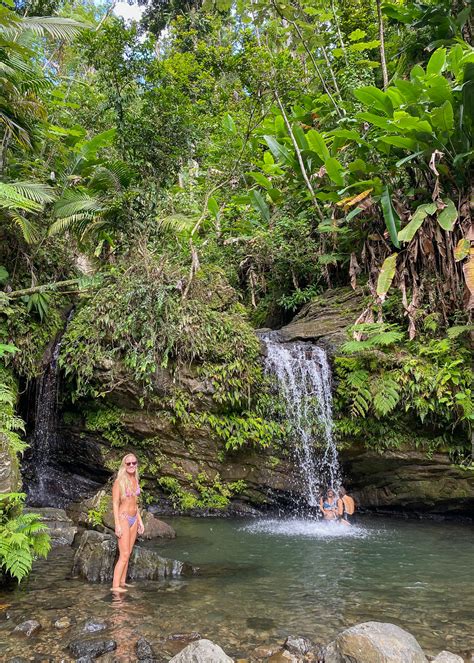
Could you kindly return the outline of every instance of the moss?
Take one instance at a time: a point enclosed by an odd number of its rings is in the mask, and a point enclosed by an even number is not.
[[[121,448],[128,447],[135,444],[135,440],[129,435],[125,431],[122,421],[122,413],[118,408],[102,406],[92,410],[86,410],[85,415],[85,423],[87,430],[100,433],[102,437],[108,441],[112,447]]]

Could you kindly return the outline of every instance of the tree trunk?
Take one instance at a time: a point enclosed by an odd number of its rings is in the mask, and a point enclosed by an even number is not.
[[[376,0],[377,11],[379,32],[380,50],[381,65],[382,67],[383,83],[384,91],[388,86],[388,73],[386,61],[385,48],[385,43],[384,28],[382,12],[381,7],[381,0]]]

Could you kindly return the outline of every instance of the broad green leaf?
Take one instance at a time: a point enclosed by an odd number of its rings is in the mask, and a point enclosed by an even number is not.
[[[267,190],[267,193],[271,199],[273,203],[278,203],[282,201],[283,197],[281,192],[279,189],[271,188]]]
[[[470,247],[470,241],[465,238],[461,238],[457,244],[454,250],[454,255],[456,263],[457,262],[461,261],[469,255]]]
[[[353,31],[348,35],[351,42],[352,41],[357,41],[364,38],[365,37],[367,33],[361,29],[357,28],[357,29]]]
[[[306,138],[308,143],[309,149],[315,152],[320,158],[324,163],[330,156],[329,151],[324,139],[320,133],[314,129],[310,129],[306,134]]]
[[[215,217],[213,218],[217,218],[219,214],[219,206],[215,198],[211,197],[208,201],[208,209],[210,213]]]
[[[379,140],[387,144],[402,148],[414,150],[418,145],[416,140],[408,137],[396,135],[380,136]]]
[[[418,206],[410,221],[398,234],[399,241],[408,242],[412,239],[417,231],[421,226],[426,217],[435,213],[437,208],[435,203],[429,203]]]
[[[422,150],[403,158],[396,162],[395,167],[399,168],[406,163],[414,159],[423,154]]]
[[[404,111],[395,111],[393,115],[393,123],[398,127],[404,130],[433,134],[431,124],[426,120],[422,120],[419,118],[411,115]]]
[[[325,162],[325,167],[328,175],[333,182],[339,186],[344,186],[344,180],[342,176],[343,167],[337,159],[333,157],[329,157]]]
[[[452,104],[448,101],[445,101],[442,106],[434,109],[430,114],[430,121],[433,127],[438,130],[445,133],[451,134],[454,129],[454,116]]]
[[[361,136],[358,132],[354,130],[344,129],[337,129],[329,132],[328,135],[340,138],[354,141],[361,145],[370,145]]]
[[[395,253],[385,259],[378,277],[376,291],[381,300],[384,300],[394,278],[396,270],[396,263],[398,255],[399,254]]]
[[[393,126],[391,121],[387,118],[368,112],[361,112],[356,115],[356,118],[363,121],[368,122],[378,127],[388,131],[393,131]]]
[[[274,120],[274,124],[275,134],[283,136],[287,134],[286,130],[285,123],[284,119],[282,115],[277,115]]]
[[[15,354],[18,350],[19,349],[15,346],[10,344],[0,344],[0,357],[3,357],[5,353]]]
[[[291,163],[291,156],[290,152],[287,147],[278,142],[273,136],[265,135],[264,139],[273,155],[277,161],[287,164]]]
[[[292,131],[295,138],[297,144],[300,150],[309,150],[308,142],[306,136],[304,132],[299,124],[295,124],[292,128]]]
[[[348,46],[347,50],[354,52],[360,52],[365,50],[369,50],[380,47],[380,40],[373,40],[371,41],[354,43]]]
[[[439,224],[444,230],[448,231],[452,231],[455,223],[458,217],[458,212],[456,206],[452,200],[448,198],[442,201],[447,205],[439,214],[437,219]]]
[[[354,90],[354,96],[360,101],[365,104],[368,108],[380,110],[382,112],[386,115],[390,116],[393,111],[393,106],[391,101],[387,94],[374,86],[364,86]]]
[[[260,213],[263,220],[268,223],[270,220],[270,213],[269,208],[267,204],[261,194],[258,190],[251,190],[249,193],[249,197],[254,208]]]
[[[77,149],[82,157],[87,160],[95,158],[99,149],[111,146],[114,140],[116,133],[116,129],[112,128],[94,136],[93,138],[85,142],[78,143],[75,149]]]
[[[426,72],[428,74],[440,74],[444,70],[446,63],[446,48],[442,47],[437,49],[432,55],[429,60],[427,65]]]
[[[261,173],[256,171],[249,172],[249,174],[259,185],[268,190],[272,188],[272,184],[270,180]]]
[[[362,208],[356,207],[350,212],[346,215],[346,221],[349,221],[356,216],[362,211],[363,211]]]
[[[385,186],[381,196],[381,205],[386,226],[393,244],[397,248],[401,247],[400,246],[398,238],[398,233],[400,229],[400,219],[396,213],[392,205],[390,192],[387,186]]]
[[[236,127],[235,122],[231,115],[228,112],[224,117],[222,121],[222,125],[225,131],[230,134],[235,134],[237,130]]]

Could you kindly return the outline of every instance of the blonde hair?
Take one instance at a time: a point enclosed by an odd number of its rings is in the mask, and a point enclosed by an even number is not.
[[[119,486],[121,498],[127,496],[127,491],[132,494],[135,490],[135,486],[131,482],[129,473],[127,471],[126,460],[131,457],[136,458],[135,454],[131,453],[127,453],[122,459],[121,464],[117,473],[117,481]],[[138,485],[139,485],[139,481],[138,464],[135,467],[135,477]]]

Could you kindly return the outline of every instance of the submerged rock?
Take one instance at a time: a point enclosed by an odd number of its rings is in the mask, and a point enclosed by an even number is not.
[[[110,582],[113,575],[113,569],[117,553],[117,540],[115,535],[99,532],[92,530],[87,530],[82,535],[79,547],[75,554],[72,571],[73,575],[82,577],[91,582]],[[135,546],[130,559],[129,570],[129,578],[136,580],[156,580],[167,577],[176,577],[194,574],[198,570],[190,564],[162,557],[155,552],[139,546]]]
[[[226,655],[222,648],[207,639],[202,639],[192,643],[186,647],[178,654],[171,659],[168,663],[233,663],[233,659]]]
[[[445,650],[437,655],[432,661],[432,663],[465,663],[462,657]]]
[[[315,651],[319,651],[319,647],[307,638],[302,637],[288,636],[284,644],[284,648],[291,653],[296,655],[303,656],[311,652]]]
[[[53,624],[56,629],[61,630],[69,628],[72,626],[72,622],[71,618],[67,616],[63,616],[55,620]]]
[[[41,628],[41,624],[36,620],[28,620],[16,626],[13,632],[14,633],[22,635],[29,637],[33,635],[38,632]]]
[[[65,510],[56,508],[47,507],[43,508],[29,508],[24,511],[38,514],[47,527],[51,540],[52,546],[71,545],[77,532],[77,528],[71,519],[67,515]]]
[[[72,655],[79,659],[89,657],[93,659],[107,653],[115,650],[117,646],[115,641],[111,639],[97,639],[81,640],[76,640],[69,643],[68,648]]]
[[[153,648],[149,642],[143,637],[140,637],[136,644],[136,653],[138,661],[143,661],[152,660],[155,656]]]
[[[274,654],[268,658],[268,663],[301,663],[303,659],[299,656],[297,656],[287,650],[283,650]]]
[[[427,663],[427,660],[419,644],[412,635],[394,624],[374,622],[366,622],[347,629],[338,635],[335,640],[326,647],[324,663]]]
[[[88,620],[83,627],[83,631],[87,633],[92,633],[99,632],[108,628],[107,624],[104,620],[96,619],[98,620]]]

